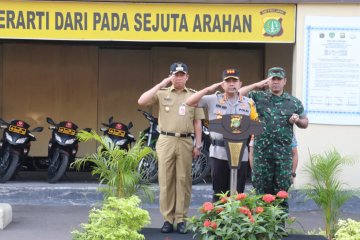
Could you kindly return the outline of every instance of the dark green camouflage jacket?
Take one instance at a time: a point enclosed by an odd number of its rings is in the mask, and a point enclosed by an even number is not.
[[[259,119],[264,125],[264,132],[259,136],[255,138],[255,148],[259,150],[267,148],[269,146],[290,147],[291,145],[293,134],[293,125],[289,123],[289,119],[294,112],[299,115],[303,115],[304,109],[301,101],[285,92],[280,96],[273,95],[269,90],[267,91],[253,91],[249,93],[249,97],[253,99],[256,105],[256,108],[259,115]]]

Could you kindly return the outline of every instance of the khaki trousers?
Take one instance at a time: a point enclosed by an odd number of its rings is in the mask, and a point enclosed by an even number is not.
[[[183,138],[170,136],[160,135],[156,145],[156,150],[158,158],[159,172],[159,183],[160,195],[159,199],[160,211],[165,221],[169,221],[171,223],[177,223],[185,221],[187,214],[190,202],[192,184],[191,173],[193,142],[191,137]]]

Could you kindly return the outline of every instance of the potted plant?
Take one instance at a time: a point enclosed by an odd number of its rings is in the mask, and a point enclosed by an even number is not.
[[[76,169],[80,169],[86,164],[91,163],[93,167],[92,174],[98,176],[100,180],[100,184],[106,184],[106,187],[98,187],[104,194],[104,201],[101,209],[94,208],[90,211],[88,223],[82,225],[83,231],[76,230],[72,232],[74,240],[103,239],[119,239],[138,240],[145,239],[143,235],[139,233],[140,229],[150,222],[150,217],[148,211],[139,208],[140,198],[135,195],[141,193],[152,201],[154,197],[153,192],[149,187],[149,185],[140,181],[140,175],[137,171],[137,167],[140,160],[144,156],[153,152],[151,148],[143,147],[141,138],[128,151],[120,149],[106,136],[100,136],[94,131],[90,132],[80,131],[77,136],[80,141],[85,141],[94,140],[98,142],[99,146],[96,153],[90,154],[81,159],[77,159],[73,164]]]
[[[188,228],[194,232],[194,238],[205,240],[215,240],[219,239],[226,240],[276,240],[288,235],[285,228],[285,222],[289,215],[278,205],[288,197],[288,193],[282,190],[276,195],[267,194],[263,195],[258,195],[253,192],[248,194],[242,193],[229,197],[225,194],[221,195],[219,201],[214,203],[209,202],[205,202],[199,210],[200,214],[189,219]]]
[[[340,180],[339,175],[344,165],[354,163],[352,159],[346,157],[342,157],[334,148],[322,155],[318,154],[310,155],[310,160],[306,166],[305,164],[305,170],[310,176],[313,182],[306,184],[303,190],[308,198],[312,199],[323,212],[325,221],[325,233],[328,239],[333,239],[336,231],[341,206],[352,197],[352,191],[345,191],[344,186],[345,184]]]

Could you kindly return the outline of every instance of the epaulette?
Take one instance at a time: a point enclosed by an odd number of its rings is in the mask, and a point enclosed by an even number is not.
[[[197,91],[193,89],[189,88],[186,88],[191,92],[196,93]]]
[[[169,87],[165,87],[163,88],[159,89],[161,90],[169,90],[171,88]]]

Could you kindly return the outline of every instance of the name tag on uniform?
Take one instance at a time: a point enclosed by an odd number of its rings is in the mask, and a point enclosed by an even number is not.
[[[183,115],[185,115],[185,111],[186,109],[184,104],[182,104],[179,108],[179,115],[185,116]]]

